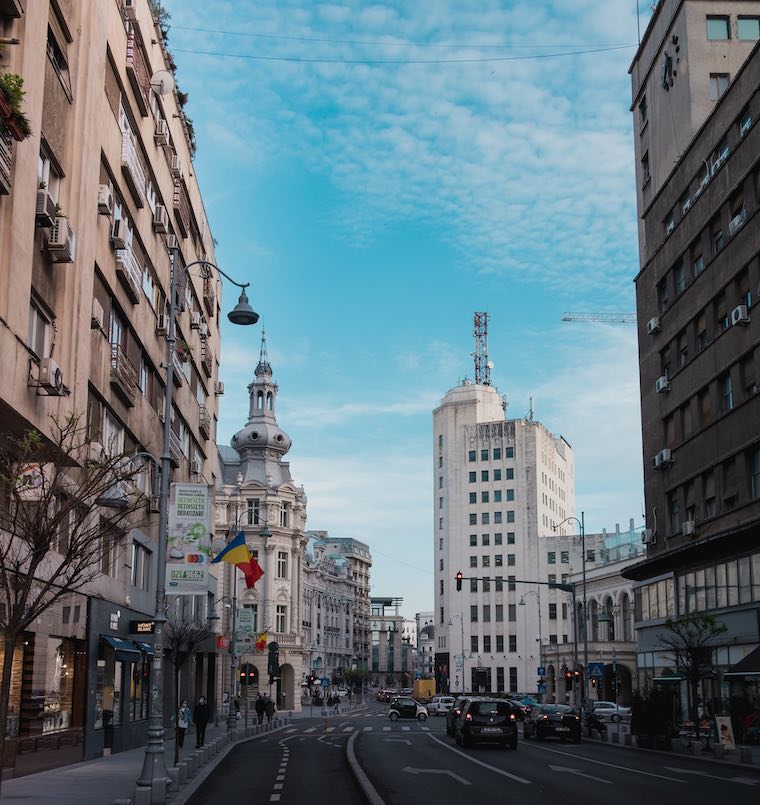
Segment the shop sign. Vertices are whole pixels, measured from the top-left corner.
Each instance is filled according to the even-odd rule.
[[[229,636],[225,635],[216,635],[216,649],[218,650],[229,651],[231,642]]]
[[[136,635],[145,634],[155,634],[155,621],[151,620],[152,621],[130,621],[130,634]]]
[[[207,590],[212,521],[212,491],[210,485],[173,483],[171,487],[169,506],[166,569],[166,589],[168,594],[193,595],[205,594]]]
[[[114,631],[118,631],[119,625],[120,612],[118,611],[114,613],[110,613],[110,629]]]

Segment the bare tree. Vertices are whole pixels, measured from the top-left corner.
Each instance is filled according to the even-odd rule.
[[[683,674],[687,682],[689,694],[689,710],[691,722],[698,725],[698,690],[699,682],[713,674],[712,649],[714,639],[727,631],[726,626],[718,621],[714,616],[698,612],[686,615],[677,620],[669,619],[664,623],[669,632],[657,636],[662,647],[668,652],[677,672]]]
[[[184,616],[172,615],[171,608],[167,613],[167,622],[164,637],[164,649],[167,659],[172,665],[174,673],[174,711],[176,720],[180,705],[180,687],[179,680],[182,667],[201,644],[215,633],[208,622],[202,623],[197,620]],[[174,766],[179,763],[179,747],[175,734],[175,747]]]
[[[68,595],[81,591],[103,572],[104,564],[112,563],[129,528],[139,525],[136,514],[143,504],[133,482],[141,469],[124,454],[92,456],[85,426],[75,413],[61,421],[52,416],[49,436],[32,429],[20,437],[0,433],[0,485],[2,492],[0,503],[0,625],[4,646],[0,692],[0,728],[5,736],[9,702],[14,651],[20,637],[40,616]]]

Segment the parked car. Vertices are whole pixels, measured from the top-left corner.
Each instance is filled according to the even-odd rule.
[[[608,719],[614,722],[618,722],[625,718],[629,719],[631,715],[631,708],[619,705],[613,702],[603,701],[595,701],[593,704],[593,711],[595,715],[604,720]]]
[[[429,715],[441,715],[445,716],[447,712],[451,707],[455,701],[454,697],[448,696],[435,696],[427,705],[427,710]]]
[[[413,689],[411,688],[403,688],[401,691],[401,695],[406,696],[412,696],[413,694]]]
[[[495,742],[504,748],[517,749],[517,726],[514,708],[509,702],[503,699],[486,699],[474,698],[469,700],[464,704],[460,718],[456,721],[456,742],[462,746],[466,747],[476,742]]]
[[[349,691],[347,688],[343,687],[339,687],[336,692],[339,697],[348,697],[349,695]]]
[[[456,727],[456,721],[461,715],[463,705],[467,702],[467,697],[459,696],[454,701],[451,707],[446,712],[446,734],[452,737],[455,737]]]
[[[398,691],[393,689],[381,689],[376,695],[376,700],[383,702],[389,702],[398,695]]]
[[[543,704],[533,708],[524,725],[524,736],[526,740],[532,738],[542,740],[547,737],[558,737],[563,740],[569,738],[576,743],[581,743],[581,718],[577,711],[569,705],[553,704]]]
[[[415,718],[421,721],[427,720],[428,714],[426,708],[414,699],[410,697],[400,696],[391,701],[389,709],[389,717],[391,721],[396,721],[400,718]]]

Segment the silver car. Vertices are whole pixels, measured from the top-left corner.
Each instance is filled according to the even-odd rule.
[[[619,705],[613,702],[605,701],[595,701],[593,704],[593,713],[602,720],[610,720],[614,722],[618,722],[624,719],[630,718],[632,708]]]
[[[448,710],[450,710],[454,702],[454,697],[448,696],[435,696],[427,706],[428,715],[440,715],[445,716]]]

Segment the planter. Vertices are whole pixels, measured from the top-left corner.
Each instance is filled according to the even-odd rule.
[[[7,97],[4,91],[0,90],[0,118],[6,119],[11,116],[13,111],[10,101]]]
[[[7,130],[15,140],[20,142],[26,139],[27,135],[18,121],[12,115],[4,119],[3,124]]]

